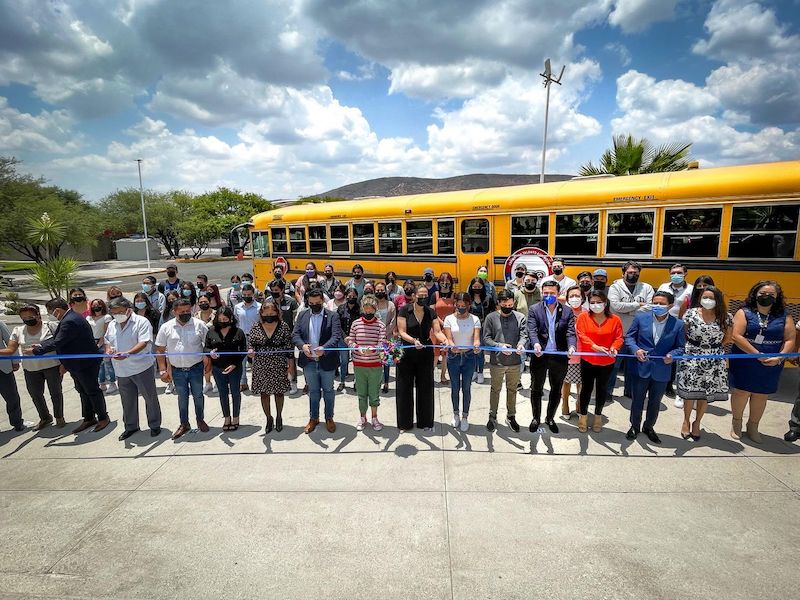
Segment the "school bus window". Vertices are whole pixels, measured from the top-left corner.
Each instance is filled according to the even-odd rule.
[[[477,253],[484,254],[488,252],[489,248],[489,222],[485,219],[464,219],[461,224],[461,240],[462,252],[469,253]]]
[[[286,254],[288,251],[286,232],[285,228],[271,228],[272,240],[272,250],[274,255]]]
[[[402,230],[401,223],[397,222],[390,223],[379,223],[378,226],[379,237],[378,241],[380,254],[402,254]]]
[[[374,254],[375,250],[374,225],[371,223],[364,223],[360,224],[353,224],[354,253],[369,254]]]
[[[327,243],[326,226],[309,226],[308,230],[309,238],[309,249],[310,253],[327,253]]]
[[[513,252],[521,248],[529,246],[536,247],[546,251],[548,250],[549,215],[526,215],[511,217],[511,251]]]
[[[574,214],[564,214],[556,216],[556,235],[555,254],[560,256],[597,255],[598,229],[599,213],[576,213]]]
[[[350,251],[349,244],[349,227],[346,225],[330,225],[331,248],[331,252],[342,252],[347,253]]]
[[[437,220],[438,255],[455,255],[455,222],[452,220]]]
[[[607,238],[606,247],[606,254],[633,255],[652,255],[654,219],[654,212],[636,211],[637,212],[608,213],[608,220]]]
[[[665,216],[664,235],[662,245],[662,255],[677,257],[714,257],[718,256],[722,213],[722,208],[709,207],[698,209],[665,209]]]
[[[433,254],[433,226],[432,221],[414,221],[406,223],[407,254]]]
[[[305,253],[307,250],[305,236],[305,228],[293,228],[289,227],[290,245],[290,253]]]
[[[733,207],[729,253],[729,257],[748,258],[792,258],[795,250],[797,231],[799,205],[777,205],[765,206],[757,206]]]
[[[252,239],[253,254],[254,258],[264,258],[269,256],[269,234],[265,231],[253,231],[251,235]]]

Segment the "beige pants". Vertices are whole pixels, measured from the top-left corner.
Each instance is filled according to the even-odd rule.
[[[499,402],[500,393],[505,377],[506,391],[506,401],[507,413],[508,417],[515,416],[516,408],[517,387],[521,378],[520,365],[506,366],[490,365],[489,366],[491,379],[490,386],[490,416],[496,419]]]

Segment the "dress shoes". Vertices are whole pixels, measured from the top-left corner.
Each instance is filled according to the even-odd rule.
[[[659,437],[656,433],[653,428],[645,428],[643,431],[647,436],[650,441],[655,444],[661,444],[661,441]]]
[[[150,435],[151,437],[155,437],[159,436],[161,432],[161,428],[159,427],[155,428],[150,430]]]
[[[336,425],[333,419],[326,419],[326,428],[329,433],[334,433],[336,430]]]
[[[110,422],[108,418],[105,419],[98,422],[93,430],[94,432],[98,432],[103,430],[104,429],[108,426]]]
[[[201,419],[198,419],[198,428],[201,432],[205,433],[209,431],[209,427],[205,421]]]
[[[77,434],[96,425],[98,423],[94,418],[90,420],[83,420],[78,427],[73,430],[72,434]]]
[[[304,432],[305,434],[309,434],[315,430],[319,423],[319,419],[310,419],[306,426],[305,425]]]
[[[119,441],[123,441],[129,438],[136,433],[140,431],[139,427],[138,429],[122,431],[124,432],[118,436]]]
[[[181,424],[172,435],[172,439],[175,440],[181,437],[190,431],[190,427],[189,424]]]
[[[631,440],[635,440],[638,434],[638,432],[632,427],[627,431],[626,435],[626,439]]]

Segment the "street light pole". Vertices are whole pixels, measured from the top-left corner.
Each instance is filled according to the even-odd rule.
[[[541,165],[540,184],[545,182],[545,170],[546,148],[548,126],[550,90],[551,84],[554,83],[561,85],[560,81],[566,67],[563,65],[558,78],[553,78],[551,70],[550,59],[546,59],[544,68],[544,72],[539,74],[544,78],[544,86],[546,89],[546,102],[545,119],[543,139],[542,156]]]
[[[148,235],[144,199],[142,181],[142,176],[141,167],[142,159],[136,159],[138,170],[140,189],[140,195],[142,215],[143,219],[144,237],[148,270],[151,269],[151,261],[149,247],[149,239]]]

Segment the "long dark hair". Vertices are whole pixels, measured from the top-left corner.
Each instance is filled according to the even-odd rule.
[[[171,312],[172,312],[174,302],[181,299],[181,294],[176,288],[175,290],[171,290],[166,293],[165,296],[164,308],[162,316],[164,322],[168,321],[172,316]],[[168,298],[173,297],[172,301]]]
[[[718,288],[712,285],[708,285],[703,291],[703,293],[710,291],[713,293],[716,304],[714,310],[715,316],[715,320],[722,331],[725,331],[726,327],[727,307],[723,292]]]
[[[475,283],[480,283],[481,289],[479,294],[481,303],[485,302],[487,296],[486,285],[484,280],[478,277],[474,277],[469,284],[467,293],[470,295],[470,301],[472,301],[474,296],[473,285],[474,287]]]
[[[785,302],[783,290],[776,280],[759,280],[750,290],[745,301],[745,306],[755,313],[758,309],[757,298],[757,294],[761,287],[770,286],[775,287],[776,295],[776,299],[770,310],[769,314],[773,316],[780,316],[784,314],[785,310]]]
[[[698,285],[711,286],[715,286],[715,283],[712,277],[708,275],[700,275],[695,280],[689,304],[689,308],[695,308],[701,305],[699,303],[701,297],[700,290],[696,289]]]
[[[180,298],[189,300],[192,306],[197,305],[197,297],[196,290],[194,285],[188,281],[182,281],[180,288]],[[183,291],[187,289],[191,290],[191,294],[188,298],[183,295]]]
[[[604,311],[603,313],[607,318],[611,316],[610,305],[607,294],[602,290],[592,290],[588,295],[588,300],[590,304],[592,302],[592,298],[596,297],[600,299],[604,302]],[[593,314],[593,311],[589,311]]]

